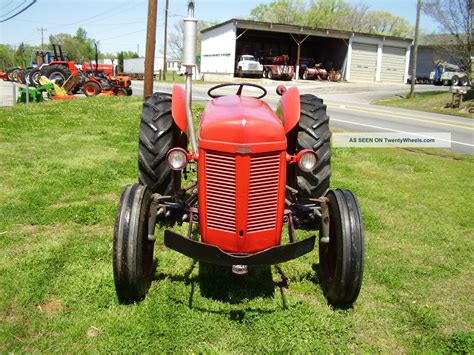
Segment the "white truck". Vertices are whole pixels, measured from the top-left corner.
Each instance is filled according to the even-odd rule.
[[[430,73],[430,81],[435,85],[441,85],[464,86],[468,86],[469,82],[467,74],[461,70],[458,66],[449,63],[443,62],[439,62],[436,67],[435,70]]]
[[[259,77],[262,77],[263,71],[263,65],[258,62],[253,55],[242,55],[237,58],[237,61],[235,75],[239,77],[243,77],[247,75],[251,75]]]

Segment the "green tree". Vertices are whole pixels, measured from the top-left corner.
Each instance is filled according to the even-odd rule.
[[[351,31],[363,32],[399,36],[406,36],[412,34],[412,28],[408,22],[404,19],[388,12],[374,11],[369,11],[368,5],[361,3],[351,4],[344,0],[313,0],[309,1],[297,0],[275,0],[268,4],[261,4],[257,6],[250,11],[250,17],[255,20],[288,24],[293,24],[319,28],[337,29]]]
[[[302,0],[276,0],[268,4],[261,4],[251,10],[250,14],[252,18],[258,21],[272,22],[274,23],[297,24],[303,24],[306,11],[306,2]]]
[[[8,68],[13,67],[15,64],[15,53],[13,49],[10,45],[2,44],[0,44],[0,70],[4,71]]]
[[[124,70],[124,59],[133,58],[139,58],[138,54],[136,52],[130,51],[122,51],[117,53],[117,64],[119,72],[123,72]]]

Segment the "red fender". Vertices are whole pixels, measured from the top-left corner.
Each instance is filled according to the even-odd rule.
[[[292,130],[298,123],[300,117],[301,109],[300,98],[300,94],[298,88],[294,86],[285,91],[282,96],[279,103],[277,111],[278,115],[282,121],[284,126],[285,134]]]
[[[183,87],[178,85],[174,85],[172,91],[172,116],[175,123],[181,131],[187,135],[187,128],[186,107],[186,100],[185,91]]]

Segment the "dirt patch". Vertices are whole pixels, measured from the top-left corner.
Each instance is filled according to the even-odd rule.
[[[93,195],[91,196],[86,200],[67,202],[58,202],[52,205],[49,206],[52,208],[58,209],[61,208],[65,208],[73,206],[79,206],[84,205],[91,202],[103,201],[110,202],[117,202],[119,198],[118,197],[115,193],[109,192],[111,193],[106,193],[97,195]]]
[[[57,314],[64,312],[66,309],[65,305],[63,304],[61,300],[54,298],[46,302],[38,305],[37,308],[48,317],[51,317]]]
[[[87,330],[86,335],[86,336],[90,338],[94,338],[98,336],[100,332],[100,330],[96,327],[94,326],[92,326]]]

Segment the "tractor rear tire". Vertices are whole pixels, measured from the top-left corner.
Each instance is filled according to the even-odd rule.
[[[148,218],[151,201],[152,201],[151,194],[147,187],[137,184],[126,186],[122,193],[116,216],[114,231],[113,260],[114,279],[116,292],[120,303],[130,303],[142,300],[145,296],[151,284],[153,269],[153,257],[154,241],[148,240]]]
[[[83,84],[83,89],[82,89],[85,95],[89,97],[93,96],[97,96],[101,91],[100,87],[97,83],[93,82],[87,82]]]
[[[70,76],[72,74],[70,69],[63,65],[59,64],[53,64],[55,65],[50,65],[44,68],[44,74],[48,79],[52,81],[55,80],[56,84],[61,85],[65,83],[66,81]]]
[[[294,154],[304,149],[310,149],[314,151],[318,157],[318,161],[314,170],[309,172],[305,172],[297,168],[296,164],[290,165],[288,171],[289,173],[288,182],[299,191],[298,198],[301,202],[305,202],[313,198],[318,198],[325,195],[329,191],[331,170],[330,169],[330,161],[332,154],[330,143],[329,117],[326,113],[326,105],[323,104],[323,100],[311,94],[305,94],[300,96],[301,110],[300,118],[298,124],[289,134],[289,153]],[[296,183],[294,177],[296,174]]]
[[[329,211],[329,243],[325,243],[319,242],[319,261],[321,285],[328,303],[337,307],[351,306],[356,300],[360,292],[363,275],[364,261],[364,241],[363,224],[359,205],[355,196],[351,191],[341,189],[332,190],[327,194]]]
[[[171,111],[171,95],[163,93],[155,93],[144,102],[139,131],[138,166],[139,170],[139,182],[149,187],[151,191],[164,195],[172,195],[181,187],[181,175],[180,171],[174,171],[168,166],[166,157],[169,150],[175,147],[187,148],[187,139],[185,134],[181,132],[174,122]]]

